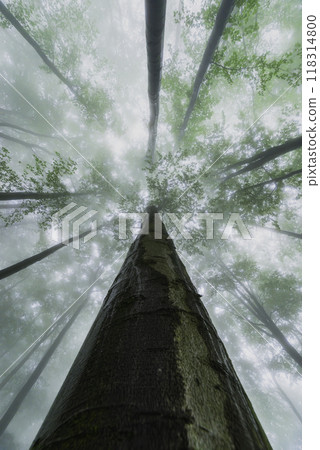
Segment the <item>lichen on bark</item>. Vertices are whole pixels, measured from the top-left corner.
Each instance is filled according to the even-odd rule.
[[[155,239],[152,218],[149,233],[138,237],[131,247],[123,265],[106,298],[103,306],[32,447],[39,449],[69,448],[142,449],[200,449],[270,449],[269,444],[238,379],[221,341],[175,249],[164,228],[162,239]]]

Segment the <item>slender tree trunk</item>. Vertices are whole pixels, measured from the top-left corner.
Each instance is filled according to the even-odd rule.
[[[21,404],[47,365],[50,359],[62,340],[64,336],[70,328],[73,323],[78,316],[84,306],[85,302],[83,301],[78,307],[72,316],[64,326],[58,335],[55,339],[51,344],[42,358],[32,373],[23,385],[16,396],[3,416],[0,421],[0,434],[1,436],[17,412]]]
[[[40,133],[38,133],[20,126],[12,124],[8,122],[0,122],[0,126],[2,127],[6,127],[10,128],[27,133],[35,136],[53,139],[61,139],[60,137],[56,136],[48,135]]]
[[[21,261],[6,268],[0,270],[0,280],[15,274],[24,269],[32,265],[41,260],[54,253],[58,250],[64,247],[68,244],[73,242],[77,238],[81,239],[91,232],[91,229],[80,234],[79,237],[72,237],[65,241],[55,245],[47,249]]]
[[[180,43],[181,37],[181,20],[178,20],[180,21],[176,24],[175,41],[174,47],[176,54],[179,50]],[[183,9],[183,0],[179,0],[178,14],[180,19],[180,14],[182,13]]]
[[[90,195],[97,195],[96,191],[89,191],[85,192],[72,192],[74,193],[68,192],[29,192],[0,192],[0,202],[3,201],[21,200],[34,199],[36,200],[41,199],[55,199],[65,197],[85,196]]]
[[[182,124],[180,128],[179,140],[183,139],[188,123],[197,100],[202,82],[209,67],[212,62],[214,54],[218,46],[229,17],[235,5],[235,0],[222,0],[220,7],[217,14],[216,20],[204,53],[194,82],[193,89],[189,104]]]
[[[18,204],[4,204],[0,203],[0,210],[4,210],[17,209],[21,209],[26,207],[26,205],[22,202]],[[0,201],[1,203],[1,199]]]
[[[71,80],[64,76],[51,60],[49,59],[41,48],[39,44],[34,40],[28,32],[14,16],[4,4],[0,0],[0,11],[4,16],[23,37],[33,48],[35,50],[42,60],[59,79],[67,86],[70,91],[81,104],[86,107],[85,101],[81,95],[80,89],[74,86]]]
[[[254,226],[265,230],[274,232],[280,234],[286,235],[292,237],[300,239],[302,239],[302,233],[291,232],[289,231],[276,229],[276,228],[267,227],[263,226],[253,225]]]
[[[53,327],[39,339],[39,340],[19,361],[6,375],[0,378],[0,389],[2,389],[12,378],[24,364],[35,352],[44,341],[52,334],[56,327],[60,322],[60,321],[55,323]]]
[[[46,152],[48,153],[49,151],[45,148],[37,144],[27,142],[18,138],[8,135],[4,133],[0,132],[0,138],[6,139],[6,140],[17,143],[23,146],[28,148],[35,149],[35,148]]]
[[[159,0],[155,2],[154,0],[145,0],[146,32],[148,71],[148,90],[150,113],[149,129],[148,150],[147,155],[151,157],[151,162],[154,163],[158,121],[159,113],[159,95],[161,82],[161,78],[163,54],[164,30],[165,26],[166,6],[166,0]]]
[[[262,328],[258,323],[259,329],[277,341],[288,355],[297,363],[300,368],[302,367],[302,355],[293,347],[262,305],[256,295],[237,277],[233,273],[223,261],[219,257],[218,263],[228,274],[229,279],[235,283],[235,291],[228,291],[236,297],[245,308],[261,322]],[[242,291],[236,288],[237,285],[241,287]],[[250,320],[247,321],[252,324]]]
[[[302,419],[301,415],[291,400],[286,393],[281,387],[278,383],[274,376],[273,379],[281,396],[289,406],[300,422],[302,423]]]
[[[238,193],[246,190],[253,189],[257,187],[262,187],[269,184],[276,183],[294,176],[298,175],[302,173],[302,169],[297,169],[299,170],[292,171],[288,173],[278,177],[274,178],[273,179],[258,183],[253,185],[247,186],[236,191],[236,193]]]
[[[248,289],[247,294],[250,298],[249,298],[244,295],[242,300],[240,299],[242,303],[261,323],[263,327],[262,330],[269,336],[276,340],[287,354],[289,356],[295,361],[300,368],[302,367],[302,356],[290,343],[285,336],[266,311],[255,295],[253,295]]]
[[[302,367],[302,356],[290,343],[282,332],[278,327],[272,320],[269,315],[268,316],[267,320],[263,319],[266,326],[271,333],[274,339],[278,341],[278,342],[289,356],[298,364],[301,369]]]
[[[253,170],[276,158],[294,150],[301,148],[302,142],[302,137],[300,136],[290,140],[278,146],[269,149],[259,153],[250,158],[247,158],[231,165],[230,165],[223,169],[223,173],[240,165],[248,164],[245,167],[229,175],[223,179],[221,183],[223,183],[230,179],[235,177],[239,175]]]
[[[268,441],[236,374],[224,347],[185,269],[164,229],[162,240],[154,237],[154,223],[151,219],[149,233],[138,237],[131,247],[125,261],[108,294],[97,318],[72,367],[31,448],[35,449],[62,448],[149,449],[157,450],[170,449],[271,449]]]

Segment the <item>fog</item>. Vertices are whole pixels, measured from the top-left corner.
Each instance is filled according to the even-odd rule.
[[[57,244],[53,237],[53,215],[72,202],[87,211],[96,211],[97,234],[77,249],[67,245],[39,261],[1,280],[0,375],[9,374],[27,349],[80,297],[86,299],[85,306],[0,438],[0,449],[26,449],[31,445],[87,334],[135,236],[129,229],[127,239],[119,239],[119,214],[143,212],[149,203],[157,204],[170,234],[174,232],[177,250],[210,315],[273,448],[293,450],[301,448],[301,369],[243,301],[246,289],[255,295],[296,352],[301,353],[301,239],[278,231],[301,235],[301,196],[300,175],[252,188],[255,184],[271,180],[301,168],[299,148],[267,161],[256,169],[224,181],[228,166],[293,139],[301,134],[300,59],[301,4],[297,1],[263,0],[237,3],[201,89],[183,141],[179,142],[178,135],[191,93],[193,84],[220,2],[202,0],[175,0],[167,4],[156,157],[154,166],[146,159],[149,121],[148,78],[144,3],[136,0],[82,1],[15,0],[5,4],[59,69],[81,92],[82,104],[46,65],[28,42],[1,16],[0,31],[2,45],[0,87],[1,192],[81,192],[86,194],[54,199],[0,200],[1,270]],[[1,414],[4,414],[26,379],[32,372],[57,333],[58,328],[32,354],[1,390]],[[193,237],[189,241],[180,234],[166,213],[190,214],[186,227]],[[193,219],[201,213],[223,213],[223,220],[214,220],[214,238],[206,239],[205,222]],[[221,238],[232,213],[237,213],[252,238],[244,239],[237,221],[228,239]],[[93,218],[80,225],[80,233],[89,230]]]

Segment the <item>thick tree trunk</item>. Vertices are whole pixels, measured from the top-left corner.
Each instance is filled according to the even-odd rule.
[[[148,150],[147,156],[151,158],[151,162],[154,163],[158,121],[159,113],[159,96],[161,81],[161,77],[163,54],[164,30],[165,26],[166,4],[166,0],[145,0],[146,32],[147,53],[148,67],[148,90],[150,113],[149,129]]]
[[[78,316],[82,309],[85,303],[83,300],[74,313],[64,326],[58,335],[55,339],[50,345],[46,352],[36,367],[21,388],[16,396],[3,416],[0,421],[0,436],[1,436],[17,412],[21,404],[47,365],[50,359],[62,340],[64,336],[70,328]]]
[[[125,261],[106,298],[102,308],[32,446],[33,449],[75,448],[82,449],[138,449],[142,450],[187,449],[267,449],[271,448],[236,374],[224,347],[171,241],[163,229],[163,239],[155,239],[151,222],[149,234],[139,236],[131,247]]]
[[[179,139],[181,140],[185,133],[188,123],[197,100],[202,82],[209,67],[212,62],[214,54],[218,46],[229,17],[235,5],[235,0],[222,0],[220,7],[218,11],[215,23],[207,44],[207,46],[204,53],[194,82],[193,89],[189,104],[182,124],[180,128]]]
[[[242,160],[230,165],[223,169],[223,173],[240,165],[248,164],[245,167],[229,175],[222,180],[222,183],[241,174],[251,171],[262,166],[266,163],[276,158],[294,150],[301,148],[302,144],[302,137],[298,135],[298,137],[290,140],[278,146],[273,147],[257,154],[252,157]]]
[[[54,64],[45,54],[39,45],[30,35],[27,31],[6,7],[1,0],[0,2],[0,11],[4,16],[34,49],[43,61],[50,69],[69,89],[81,103],[83,103],[77,89],[73,86],[72,82],[65,77]]]
[[[64,247],[68,244],[73,242],[77,237],[72,237],[68,239],[68,240],[55,245],[37,254],[23,260],[10,266],[0,270],[0,280],[10,276],[17,273],[22,270],[32,265],[57,251],[58,250]],[[91,229],[80,234],[78,238],[80,239],[84,237],[91,232]]]

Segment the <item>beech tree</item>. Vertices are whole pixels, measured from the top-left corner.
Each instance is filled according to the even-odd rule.
[[[164,32],[166,7],[166,0],[162,0],[154,4],[151,0],[146,0],[145,4],[146,10],[146,37],[148,60],[148,90],[150,113],[148,148],[148,156],[150,152],[151,163],[154,163],[155,157],[155,151],[159,111],[159,96],[161,80],[162,61],[163,55]]]
[[[179,139],[182,139],[184,135],[189,120],[195,105],[203,79],[213,58],[215,52],[217,48],[228,19],[235,5],[235,0],[223,0],[217,13],[215,24],[210,36],[201,62],[194,82],[192,93],[189,104],[180,129]]]
[[[106,298],[103,306],[67,378],[31,448],[39,449],[72,438],[72,445],[85,447],[118,446],[161,449],[169,445],[173,448],[209,448],[216,447],[235,448],[241,435],[241,447],[266,449],[271,448],[235,373],[231,363],[212,323],[164,227],[162,231],[162,239],[156,239],[155,208],[150,208],[150,222],[144,224],[145,229],[149,225],[149,233],[139,236],[131,247],[125,261]]]
[[[92,231],[90,230],[84,232],[79,234],[79,236],[74,236],[67,239],[67,240],[57,244],[32,256],[1,270],[0,271],[0,280],[7,277],[11,276],[43,259],[54,253],[60,249],[71,243],[76,239],[81,239],[88,235]]]
[[[109,99],[103,90],[96,87],[93,89],[91,84],[87,81],[81,80],[78,86],[75,81],[65,76],[53,61],[47,55],[45,51],[27,30],[31,27],[27,20],[32,19],[32,15],[35,11],[35,6],[31,5],[29,8],[25,8],[19,3],[11,5],[26,22],[25,27],[1,1],[0,4],[0,12],[6,20],[0,22],[2,26],[7,27],[8,23],[15,28],[32,47],[52,73],[56,75],[61,82],[67,87],[74,97],[84,108],[88,115],[102,121],[103,116],[110,104]],[[48,33],[41,35],[37,34],[44,42],[47,47],[55,47],[53,42],[48,43]],[[74,14],[76,10],[68,5],[65,14]],[[93,28],[86,27],[88,33],[86,37],[87,44]],[[50,35],[49,41],[55,37]],[[60,8],[57,12],[63,14]],[[57,58],[56,53],[52,56]],[[84,12],[85,8],[81,10]]]
[[[2,148],[0,196],[2,248],[0,317],[2,422],[1,448],[58,446],[101,447],[107,435],[111,446],[166,448],[267,448],[300,450],[301,303],[300,292],[301,211],[300,24],[300,5],[294,0],[289,8],[278,0],[150,1],[138,5],[122,0],[109,2],[107,10],[104,1],[86,1],[13,0],[3,5],[18,23],[23,34],[0,12],[0,23],[3,48],[0,103]],[[53,215],[71,202],[98,211],[97,219],[107,227],[78,251],[48,242]],[[89,304],[43,373],[44,339],[58,332],[55,322],[78,297],[94,283]],[[152,231],[137,238],[124,258],[138,225],[133,218],[127,219],[127,240],[119,237],[119,214],[144,213],[148,204],[156,204],[172,239],[153,239]],[[218,214],[222,220],[215,219],[208,238],[207,222],[199,214]],[[74,94],[37,51],[37,47],[74,89]],[[56,400],[55,396],[84,340],[83,347]],[[52,403],[52,409],[35,439],[35,435]],[[225,233],[231,215],[239,217]],[[240,220],[249,231],[243,239]],[[91,227],[85,223],[81,236]],[[258,418],[270,440],[268,444]]]

